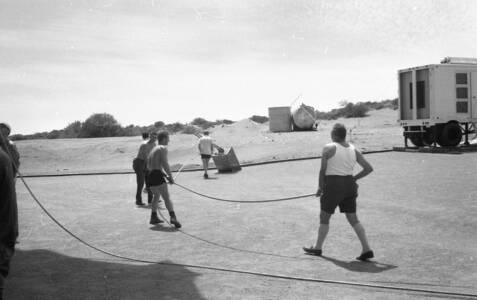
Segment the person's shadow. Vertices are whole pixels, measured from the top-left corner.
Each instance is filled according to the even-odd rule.
[[[17,250],[13,257],[4,295],[4,299],[200,299],[205,299],[200,293],[195,284],[196,277],[200,275],[182,266],[174,265],[172,261],[164,260],[154,264],[134,264],[114,258],[104,258],[104,260],[71,257],[48,250]],[[149,257],[139,257],[139,259],[154,260]]]
[[[357,261],[359,260],[348,261],[338,260],[338,259],[326,256],[320,256],[324,259],[333,263],[338,266],[353,272],[357,272],[378,273],[390,270],[398,267],[397,266],[389,264],[380,263],[375,261]]]

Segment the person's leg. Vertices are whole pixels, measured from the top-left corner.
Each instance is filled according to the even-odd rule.
[[[164,183],[159,186],[159,190],[160,194],[164,200],[165,204],[170,216],[170,223],[174,225],[177,229],[181,227],[181,225],[178,221],[174,211],[174,207],[168,191],[167,183]]]
[[[141,160],[137,159],[133,161],[133,168],[136,175],[137,188],[136,193],[136,204],[138,205],[142,205],[142,189],[144,185],[145,179],[145,173],[143,172],[144,166]]]
[[[151,188],[146,187],[148,198],[148,204],[151,204],[153,199],[153,194],[150,189]],[[146,170],[145,168],[143,172],[144,180],[145,182]],[[144,186],[144,183],[143,184]],[[142,187],[141,188],[142,190]]]
[[[323,246],[323,244],[329,231],[329,221],[332,215],[322,210],[320,213],[320,225],[318,231],[318,235],[317,240],[315,245],[315,249],[319,249],[321,250]]]
[[[141,194],[144,183],[144,177],[142,173],[143,172],[137,172],[136,170],[136,180],[137,184],[136,199],[136,204],[141,205],[142,203],[142,196]]]
[[[9,272],[10,262],[11,259],[13,255],[14,250],[12,250],[8,248],[3,245],[0,245],[0,300],[2,300],[5,286],[5,282]]]
[[[151,186],[150,189],[151,193],[152,191],[153,197],[151,207],[151,211],[150,224],[156,224],[164,222],[160,220],[157,215],[158,203],[159,205],[159,199],[160,195],[159,186]]]
[[[202,158],[203,167],[204,171],[204,178],[208,178],[208,163],[209,159],[205,158]]]
[[[372,252],[368,242],[364,227],[362,225],[359,221],[357,216],[356,213],[346,213],[346,217],[349,223],[353,228],[359,239],[362,246],[362,254],[369,253],[367,252]]]

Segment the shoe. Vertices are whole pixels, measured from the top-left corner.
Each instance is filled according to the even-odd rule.
[[[321,249],[317,249],[313,247],[303,247],[304,252],[311,255],[322,256],[322,251]]]
[[[356,257],[357,260],[363,261],[367,261],[369,259],[374,257],[374,255],[373,251],[370,250],[370,251],[365,252],[360,255],[361,256]]]
[[[181,228],[181,224],[179,222],[175,217],[171,217],[170,219],[170,223],[176,227],[174,228]]]
[[[139,206],[144,206],[145,204],[141,201],[142,202],[136,201],[136,205]]]
[[[161,220],[155,215],[151,215],[150,221],[151,222],[149,223],[153,225],[163,223],[165,222]]]
[[[207,173],[203,173],[205,174],[203,175],[204,179],[208,179],[209,178]]]

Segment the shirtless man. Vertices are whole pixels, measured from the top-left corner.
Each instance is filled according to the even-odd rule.
[[[340,212],[345,213],[349,223],[353,228],[361,243],[362,247],[361,255],[356,258],[356,259],[365,261],[375,256],[368,243],[364,228],[358,219],[356,212],[356,203],[358,184],[357,186],[356,181],[366,176],[373,171],[372,167],[359,151],[351,144],[346,141],[346,127],[342,124],[336,123],[331,132],[331,136],[333,143],[328,144],[324,147],[321,162],[321,167],[319,175],[319,186],[316,196],[321,197],[320,204],[321,208],[320,217],[320,223],[317,240],[314,246],[310,247],[302,247],[306,253],[321,256],[323,243],[329,230],[329,221],[336,208],[340,207]],[[353,169],[357,162],[363,168],[359,173],[353,176]]]
[[[149,188],[153,194],[153,198],[151,208],[150,224],[158,224],[164,222],[158,218],[157,212],[160,195],[164,200],[165,204],[170,216],[170,223],[174,225],[176,228],[180,228],[181,226],[175,215],[173,204],[170,198],[166,182],[166,178],[170,184],[174,184],[174,182],[170,169],[167,156],[168,153],[167,146],[169,142],[169,135],[167,131],[162,131],[157,135],[158,145],[153,148],[147,159],[147,179],[146,181]]]

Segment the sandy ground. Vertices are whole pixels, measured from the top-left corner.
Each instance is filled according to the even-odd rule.
[[[320,155],[321,148],[330,141],[330,130],[335,122],[342,122],[351,130],[350,137],[352,142],[364,150],[390,149],[394,146],[403,146],[402,130],[397,123],[397,111],[386,109],[370,112],[370,116],[362,119],[342,119],[335,121],[321,121],[317,131],[278,133],[269,132],[268,123],[260,124],[246,119],[230,125],[221,126],[211,129],[211,135],[218,144],[227,150],[233,147],[238,158],[242,162],[266,161]],[[140,137],[118,137],[116,138],[76,139],[42,140],[21,141],[17,142],[22,159],[21,171],[25,174],[48,173],[66,173],[78,171],[132,171],[132,159],[136,156],[139,145],[142,141]],[[171,136],[169,151],[171,164],[184,164],[189,165],[200,164],[197,147],[197,138],[192,135],[178,134]]]
[[[336,214],[332,220],[330,235],[325,245],[323,258],[304,255],[300,247],[314,242],[318,222],[319,204],[317,198],[311,197],[283,202],[259,204],[222,203],[193,195],[176,186],[169,187],[185,234],[167,226],[148,225],[149,209],[134,207],[134,175],[81,176],[49,178],[29,178],[28,182],[46,207],[59,221],[80,237],[96,246],[119,255],[163,263],[198,265],[298,277],[367,283],[401,287],[476,294],[475,284],[477,277],[476,204],[477,190],[473,185],[476,179],[471,166],[477,164],[477,152],[459,155],[407,153],[381,153],[368,156],[376,171],[360,183],[359,213],[377,258],[369,264],[353,260],[360,251],[359,243],[342,215]],[[44,214],[20,185],[18,190],[19,198],[21,237],[6,291],[7,299],[286,299],[431,299],[437,295],[277,279],[179,266],[135,263],[109,257],[83,246],[60,229]],[[200,172],[182,173],[177,181],[204,194],[245,201],[285,197],[315,192],[319,159],[244,168],[236,174],[214,174],[212,180],[203,181]]]
[[[27,178],[27,182],[45,207],[65,226],[80,237],[96,246],[119,255],[156,262],[157,264],[131,262],[104,255],[83,245],[64,232],[43,213],[22,184],[17,181],[20,222],[20,241],[7,285],[6,299],[440,299],[453,297],[434,294],[281,279],[198,268],[193,266],[204,266],[304,278],[357,282],[406,288],[477,294],[477,242],[475,235],[477,209],[476,202],[477,194],[475,169],[477,153],[453,154],[406,153],[391,152],[366,155],[376,171],[360,182],[359,213],[377,258],[366,264],[353,259],[360,253],[359,243],[342,214],[334,214],[322,258],[304,255],[300,247],[313,243],[318,225],[319,201],[314,196],[290,201],[258,204],[218,202],[189,193],[176,185],[170,186],[177,214],[183,224],[182,232],[164,225],[154,226],[148,225],[149,209],[134,206],[135,178],[133,174],[36,178]],[[320,161],[316,159],[249,167],[232,174],[212,174],[212,180],[203,180],[200,172],[180,173],[177,182],[202,193],[218,197],[245,201],[287,197],[315,192]],[[19,143],[24,173],[82,171],[98,170],[105,171],[127,169],[136,150],[138,138],[89,140],[33,141]],[[268,132],[266,126],[244,121],[215,129],[212,133],[221,146],[232,140],[241,161],[256,161],[317,155],[321,146],[329,140],[329,130],[334,122],[323,122],[317,132],[284,133],[278,134]],[[372,150],[400,145],[401,130],[388,119],[394,111],[375,111],[373,117],[360,120],[352,137],[360,147]],[[176,135],[171,142],[171,159],[179,163],[196,160],[195,136]],[[349,128],[357,121],[347,119]]]

